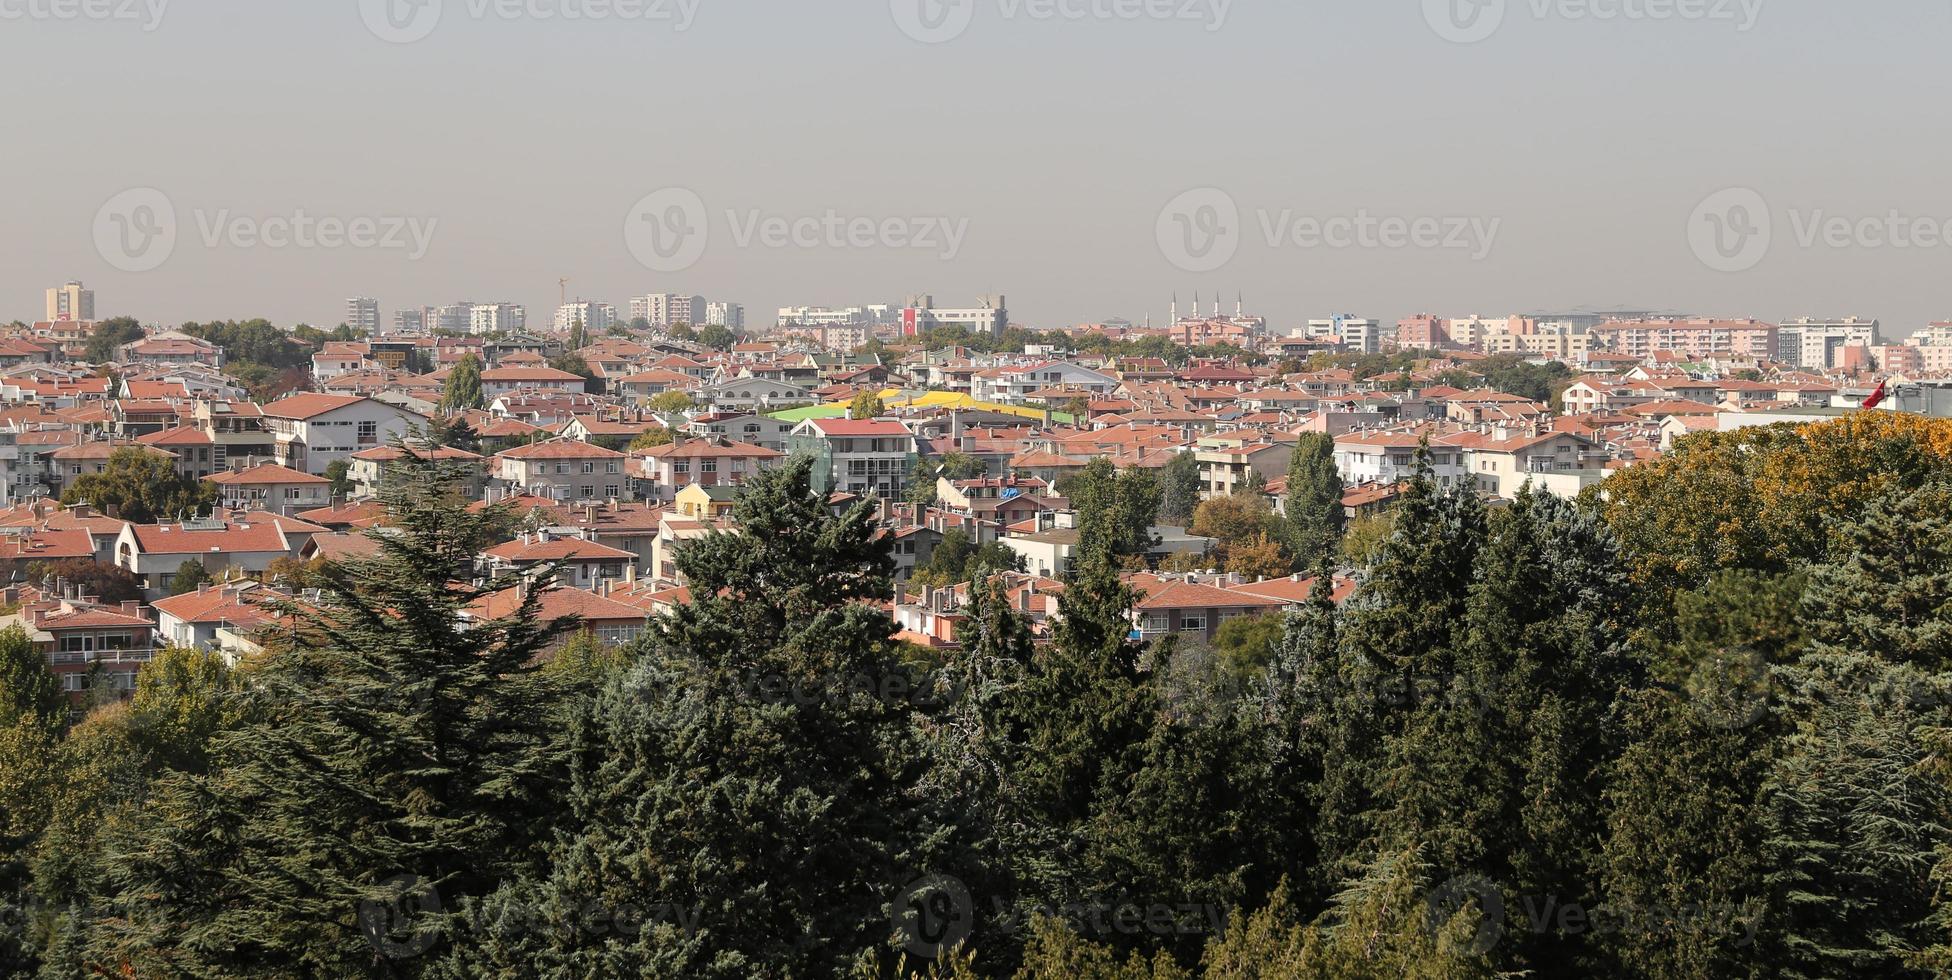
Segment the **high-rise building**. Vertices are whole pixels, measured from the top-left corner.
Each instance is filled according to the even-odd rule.
[[[399,333],[420,333],[426,329],[426,311],[423,307],[396,311],[393,318],[394,330]]]
[[[1779,324],[1779,331],[1795,331],[1799,338],[1796,365],[1802,368],[1824,370],[1843,366],[1841,352],[1848,347],[1870,347],[1880,344],[1878,321],[1852,317],[1837,319],[1823,319],[1804,317]]]
[[[606,330],[617,323],[617,310],[613,305],[581,300],[560,306],[556,313],[554,324],[557,331],[566,332],[580,321],[587,331],[594,332]]]
[[[346,299],[345,323],[356,331],[367,334],[377,333],[381,322],[380,308],[377,299],[366,297],[355,297]]]
[[[1451,342],[1443,319],[1432,314],[1419,314],[1399,320],[1397,327],[1396,346],[1402,349],[1423,350],[1442,350]]]
[[[66,321],[95,321],[95,299],[94,292],[85,288],[80,281],[69,281],[64,285],[46,290],[46,317],[49,322]]]
[[[714,302],[707,305],[706,321],[707,325],[723,326],[736,331],[743,330],[745,326],[745,312],[742,304],[725,302]]]
[[[518,332],[526,329],[526,309],[522,304],[505,303],[475,304],[469,312],[468,332],[477,335]]]
[[[706,323],[707,304],[704,298],[700,296],[669,294],[651,294],[631,299],[631,319],[643,319],[654,327],[667,327],[680,323],[696,326]]]
[[[422,312],[423,328],[429,331],[445,331],[455,333],[465,333],[471,329],[474,310],[477,304],[469,301],[463,301],[452,304],[427,308]]]

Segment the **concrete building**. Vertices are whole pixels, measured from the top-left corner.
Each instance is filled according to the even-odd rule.
[[[1785,350],[1787,339],[1780,335],[1793,333],[1796,339],[1796,367],[1819,371],[1842,367],[1842,349],[1854,346],[1869,348],[1881,344],[1878,321],[1852,317],[1840,319],[1820,319],[1803,317],[1779,325],[1779,353]]]
[[[477,304],[469,310],[468,332],[477,335],[496,333],[514,333],[526,329],[526,310],[523,305],[510,303]]]
[[[745,327],[745,309],[740,303],[716,302],[707,304],[706,325],[722,326],[737,331],[742,331]]]
[[[934,307],[934,298],[928,294],[910,298],[901,312],[900,335],[910,337],[919,336],[931,328],[954,326],[960,326],[977,335],[997,336],[1003,333],[1009,324],[1006,297],[999,295],[982,297],[976,307],[960,309]]]
[[[48,289],[46,293],[46,318],[48,322],[71,321],[92,321],[96,319],[94,292],[85,288],[80,281],[69,281],[58,287]]]
[[[1594,347],[1638,358],[1646,358],[1657,352],[1672,352],[1696,358],[1727,354],[1773,360],[1777,354],[1778,326],[1754,320],[1692,320],[1650,319],[1607,322],[1593,328]]]
[[[613,305],[580,300],[559,307],[555,315],[554,323],[556,331],[567,332],[579,321],[592,334],[606,330],[617,323],[617,310]]]
[[[794,429],[789,440],[791,454],[810,454],[815,460],[811,481],[815,490],[823,493],[839,491],[898,500],[904,493],[920,449],[913,434],[899,422],[886,420],[808,419]]]
[[[670,294],[651,294],[633,298],[630,302],[630,316],[633,321],[640,319],[647,321],[652,327],[667,328],[675,324],[704,325],[708,311],[708,305],[703,296]]]
[[[302,392],[264,406],[262,424],[273,440],[277,464],[314,475],[322,475],[334,460],[349,459],[354,453],[392,443],[395,438],[407,435],[410,426],[425,424],[425,418],[402,408],[366,397]]]
[[[370,335],[380,332],[381,314],[378,300],[370,297],[353,297],[346,300],[345,316],[343,322],[357,332]]]
[[[521,493],[563,502],[626,499],[632,497],[632,479],[626,469],[629,458],[623,453],[568,439],[554,439],[505,451],[495,457],[495,476],[513,486]]]

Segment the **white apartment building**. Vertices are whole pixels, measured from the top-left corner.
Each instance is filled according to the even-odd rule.
[[[526,329],[526,309],[522,304],[502,303],[476,305],[470,309],[468,331],[476,335],[519,332]]]
[[[589,301],[578,301],[560,306],[555,315],[554,325],[557,331],[567,331],[580,321],[588,332],[594,333],[605,330],[617,323],[617,310],[613,305]]]
[[[1392,485],[1413,479],[1416,472],[1415,458],[1421,442],[1420,433],[1401,430],[1370,430],[1347,433],[1334,439],[1334,458],[1341,476],[1349,485],[1370,484]],[[1432,441],[1429,464],[1438,483],[1447,488],[1467,474],[1463,450],[1448,444],[1441,438]]]
[[[422,315],[423,327],[429,331],[440,330],[458,333],[468,332],[471,328],[474,310],[477,304],[466,301],[435,307],[425,308]]]
[[[777,325],[782,328],[797,326],[815,327],[828,326],[870,326],[877,320],[869,307],[851,307],[840,309],[822,307],[800,306],[780,308],[778,312]]]
[[[345,316],[343,322],[357,331],[369,334],[378,333],[380,325],[380,310],[378,300],[370,297],[353,297],[346,300]]]
[[[1783,349],[1781,332],[1794,331],[1798,337],[1796,366],[1808,369],[1825,370],[1841,366],[1841,349],[1851,346],[1875,346],[1880,344],[1878,321],[1852,317],[1840,319],[1821,319],[1805,317],[1785,322],[1779,326],[1779,350]]]
[[[912,297],[902,311],[901,333],[906,336],[916,336],[932,328],[941,327],[960,326],[975,334],[994,336],[1002,334],[1009,324],[1006,298],[1002,295],[981,297],[979,306],[971,308],[936,308],[933,304],[933,296]]]
[[[630,302],[630,316],[632,320],[642,319],[654,327],[666,328],[679,323],[697,326],[706,323],[708,305],[703,296],[670,294],[650,294],[633,298]]]
[[[740,303],[715,302],[707,304],[706,324],[726,327],[735,331],[742,331],[745,326],[745,309]]]
[[[354,453],[391,444],[394,438],[407,436],[410,425],[425,424],[424,416],[366,397],[302,392],[263,406],[263,426],[273,439],[277,464],[305,473],[322,476],[332,461],[350,457]]]

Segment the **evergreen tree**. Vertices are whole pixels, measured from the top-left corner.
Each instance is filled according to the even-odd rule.
[[[531,664],[568,622],[545,627],[536,621],[539,591],[528,591],[510,616],[464,622],[461,614],[514,582],[471,583],[474,558],[490,541],[491,515],[465,506],[462,470],[409,452],[397,465],[406,475],[383,492],[393,531],[375,535],[376,556],[324,565],[320,607],[285,607],[295,624],[290,644],[273,652],[252,678],[266,719],[216,737],[211,773],[164,775],[139,819],[107,844],[116,858],[106,874],[119,917],[92,922],[85,963],[140,975],[236,973],[334,975],[416,973],[411,954],[426,952],[449,919],[441,912],[533,862],[530,839],[552,809],[545,686],[533,679]],[[404,904],[425,913],[394,922],[385,912]]]
[[[1862,653],[1935,671],[1952,670],[1952,484],[1937,482],[1918,489],[1897,488],[1880,495],[1868,508],[1862,520],[1844,523],[1839,534],[1844,543],[1835,561],[1816,567],[1807,597],[1812,637],[1822,649]]]
[[[1771,907],[1759,943],[1773,975],[1798,980],[1847,976],[1924,977],[1938,975],[1912,966],[1916,956],[1938,938],[1933,920],[1938,894],[1933,871],[1952,838],[1952,791],[1921,771],[1930,751],[1917,732],[1921,724],[1944,727],[1944,682],[1862,656],[1813,657],[1791,678],[1800,721],[1764,785],[1762,852]]]
[[[1301,433],[1293,452],[1288,473],[1288,485],[1283,507],[1293,553],[1305,556],[1315,555],[1325,547],[1340,544],[1346,514],[1343,508],[1344,482],[1334,461],[1332,436],[1322,433]]]
[[[1770,716],[1768,672],[1797,658],[1803,643],[1800,607],[1804,581],[1798,576],[1729,571],[1713,577],[1703,588],[1677,594],[1672,614],[1676,639],[1651,658],[1657,687],[1635,693],[1624,714],[1628,745],[1609,771],[1607,831],[1597,879],[1606,900],[1628,910],[1709,909],[1730,928],[1674,930],[1632,929],[1595,937],[1595,972],[1670,980],[1707,976],[1761,976],[1754,931],[1760,922],[1763,894],[1758,805],[1779,729]]]
[[[1486,535],[1486,514],[1473,484],[1440,491],[1429,469],[1427,451],[1419,450],[1417,475],[1399,502],[1390,538],[1382,545],[1375,561],[1362,571],[1360,585],[1343,609],[1338,628],[1337,691],[1326,728],[1344,733],[1346,752],[1327,759],[1316,832],[1324,875],[1331,878],[1345,869],[1374,829],[1371,812],[1383,803],[1375,797],[1393,738],[1407,731],[1419,705],[1459,679],[1452,633],[1463,619],[1479,549]]]
[[[487,934],[454,952],[452,974],[721,976],[834,975],[889,938],[894,893],[930,855],[935,833],[913,795],[923,759],[911,725],[913,671],[900,662],[893,621],[871,603],[888,595],[893,563],[867,504],[836,517],[810,488],[810,460],[802,458],[753,479],[734,508],[737,530],[711,534],[678,551],[677,565],[690,584],[693,601],[655,624],[631,671],[615,680],[571,726],[567,829],[550,848],[547,869],[470,908],[470,915],[489,925],[517,915],[552,927]],[[631,908],[644,928],[626,930],[579,925],[595,908],[613,916]]]
[[[1195,510],[1199,505],[1202,491],[1199,465],[1194,452],[1177,453],[1160,471],[1158,479],[1161,493],[1160,520],[1169,525],[1183,527],[1191,522]]]
[[[485,403],[481,374],[481,360],[475,355],[470,353],[463,356],[450,371],[444,383],[439,408],[441,412],[452,415],[467,410],[477,410],[484,407]]]

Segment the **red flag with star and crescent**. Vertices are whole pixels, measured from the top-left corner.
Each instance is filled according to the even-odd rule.
[[[1878,408],[1888,398],[1888,379],[1880,381],[1877,387],[1872,393],[1862,404],[1862,408],[1868,410]]]

